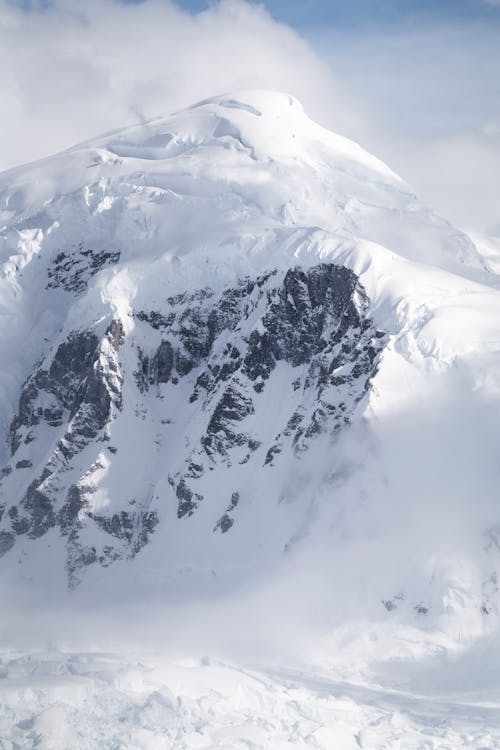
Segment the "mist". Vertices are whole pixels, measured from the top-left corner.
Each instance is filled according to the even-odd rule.
[[[485,623],[480,610],[488,577],[498,562],[499,551],[491,535],[498,526],[497,488],[500,478],[500,464],[497,439],[498,403],[476,392],[467,371],[460,367],[428,379],[426,390],[400,410],[388,411],[352,427],[339,442],[330,443],[331,467],[307,502],[315,507],[300,535],[273,565],[255,569],[228,581],[215,570],[201,590],[197,581],[179,573],[168,585],[150,588],[141,568],[141,554],[132,562],[118,564],[101,574],[100,585],[90,575],[72,592],[55,583],[35,586],[15,575],[3,577],[2,600],[10,602],[0,624],[0,640],[22,650],[102,651],[152,654],[164,658],[218,658],[239,662],[300,664],[303,660],[365,670],[369,668],[381,674],[408,675],[404,664],[411,665],[417,655],[430,657],[438,645],[451,655],[484,641]],[[419,636],[402,639],[404,629]],[[395,657],[401,662],[399,671],[394,672]],[[421,679],[420,672],[412,667],[414,679]],[[417,607],[426,612],[415,620]],[[308,468],[314,479],[315,463]]]

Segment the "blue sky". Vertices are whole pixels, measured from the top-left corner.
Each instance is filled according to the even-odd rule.
[[[411,25],[425,21],[429,23],[443,21],[456,23],[462,21],[483,21],[489,23],[500,23],[500,0],[352,0],[348,3],[344,0],[247,0],[253,4],[264,6],[276,19],[292,26],[302,32],[325,25],[346,28],[387,25]],[[191,13],[198,13],[214,5],[217,0],[174,0],[179,7]],[[55,0],[10,0],[11,4],[30,9],[48,6]],[[140,4],[147,0],[121,0],[125,4]]]
[[[264,6],[275,19],[296,29],[331,67],[337,78],[358,102],[363,102],[358,119],[370,119],[369,127],[352,125],[347,133],[390,163],[408,179],[427,200],[458,223],[467,213],[472,199],[477,201],[476,217],[480,228],[500,233],[500,220],[497,212],[500,178],[495,177],[495,165],[500,163],[500,0],[339,0],[263,0],[256,5]],[[178,0],[178,5],[193,13],[206,9],[211,3],[206,0]]]
[[[491,22],[499,19],[499,6],[482,0],[354,0],[348,3],[343,0],[265,0],[257,4],[264,5],[275,18],[303,31],[322,25],[341,25],[346,27],[387,24],[412,24],[425,20],[456,20],[484,19]],[[210,0],[178,0],[178,5],[191,12],[198,12],[207,8],[210,4]],[[132,2],[139,2],[142,0],[128,0]]]

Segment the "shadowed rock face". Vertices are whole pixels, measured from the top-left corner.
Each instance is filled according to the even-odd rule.
[[[0,556],[14,547],[17,537],[38,538],[55,528],[65,540],[67,569],[71,585],[79,582],[82,569],[95,562],[105,566],[122,557],[133,557],[146,544],[158,523],[160,503],[176,502],[178,519],[191,516],[202,502],[208,502],[205,488],[207,471],[226,472],[237,465],[251,463],[257,473],[272,471],[284,455],[294,457],[313,449],[318,435],[334,436],[351,422],[358,404],[369,389],[384,342],[384,334],[376,330],[368,314],[368,300],[353,271],[323,263],[309,270],[272,271],[255,278],[246,278],[220,294],[205,288],[166,299],[160,309],[135,311],[133,332],[126,336],[122,322],[115,318],[101,337],[94,330],[72,331],[51,351],[24,384],[10,432],[12,460],[2,471],[0,486]],[[115,434],[133,444],[134,426],[155,421],[161,405],[163,417],[154,444],[142,446],[149,455],[170,439],[175,450],[167,449],[160,471],[172,496],[155,498],[157,509],[152,508],[153,491],[144,492],[142,499],[111,497],[111,503],[101,507],[93,501],[106,473],[116,467],[133,477],[134,466],[120,463],[120,452],[113,443]],[[243,487],[233,486],[226,502],[226,510],[209,532],[229,533],[235,522]],[[270,428],[263,411],[267,392],[287,405]],[[184,422],[184,443],[179,449],[178,430]]]
[[[81,243],[71,253],[59,252],[54,259],[48,270],[48,278],[47,289],[63,288],[66,292],[81,293],[87,288],[89,280],[101,270],[107,266],[116,264],[120,259],[120,252],[105,250],[95,251],[86,247]]]
[[[295,267],[284,274],[271,273],[252,280],[246,280],[236,289],[227,290],[205,310],[206,328],[181,326],[180,346],[185,350],[198,352],[190,361],[190,369],[201,368],[189,401],[200,401],[210,417],[195,449],[190,453],[188,471],[175,476],[179,517],[191,515],[203,498],[203,472],[222,463],[229,468],[234,464],[235,449],[239,449],[239,463],[246,463],[254,458],[264,466],[272,466],[282,451],[296,455],[309,449],[313,437],[325,431],[335,433],[348,424],[357,404],[366,393],[376,369],[384,334],[377,332],[367,314],[367,299],[354,274],[346,268],[323,264],[307,271]],[[260,399],[277,368],[282,363],[290,366],[291,385],[296,394],[295,407],[264,452],[264,460],[254,454],[265,445],[259,431],[248,431],[244,425],[247,417],[257,414]],[[234,332],[231,340],[221,346],[220,337],[228,330]],[[202,313],[189,301],[190,316],[199,319]],[[171,330],[177,336],[174,322],[163,331]],[[206,339],[200,342],[200,330],[204,330]],[[189,338],[191,330],[197,346]],[[174,349],[174,362],[179,350]]]
[[[117,353],[124,341],[123,324],[118,320],[113,320],[100,341],[93,331],[72,332],[41,365],[26,382],[21,393],[18,413],[11,424],[10,437],[13,457],[43,453],[44,443],[50,435],[54,444],[47,461],[38,464],[25,457],[15,463],[15,469],[27,466],[33,467],[32,479],[16,503],[11,504],[7,514],[13,534],[36,539],[57,526],[62,535],[68,537],[68,557],[91,558],[93,552],[82,549],[77,536],[83,522],[81,514],[86,504],[83,488],[73,484],[66,486],[62,478],[71,470],[73,462],[86,447],[105,438],[104,430],[115,412],[123,407],[121,394],[123,381]],[[13,477],[8,465],[5,476]],[[3,545],[5,552],[10,540],[6,540]],[[47,434],[46,427],[57,428]],[[73,573],[71,565],[68,572]]]

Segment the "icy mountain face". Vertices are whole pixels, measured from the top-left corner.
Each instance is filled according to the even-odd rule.
[[[498,370],[495,317],[500,311],[495,279],[472,240],[421,205],[406,185],[383,164],[352,143],[311,123],[294,98],[263,91],[212,99],[179,114],[97,139],[40,162],[0,175],[0,313],[0,355],[5,363],[0,381],[0,422],[5,439],[0,489],[0,553],[6,566],[19,562],[42,578],[46,559],[54,558],[73,587],[97,570],[105,574],[134,558],[160,578],[187,567],[206,572],[250,569],[257,559],[277,559],[323,529],[349,539],[343,517],[362,529],[374,506],[383,518],[385,497],[396,493],[365,444],[347,461],[343,445],[353,426],[368,423],[377,440],[378,424],[418,394],[428,375],[461,366],[479,387],[487,351],[490,379],[484,387],[493,394]],[[405,607],[399,595],[409,574],[391,575],[372,596],[383,613]],[[406,602],[412,618],[429,613],[428,586],[417,584]],[[472,585],[475,610],[481,605],[481,578],[489,581],[495,564],[488,558]],[[437,603],[456,585],[432,572]],[[355,466],[369,466],[363,480],[350,480]]]
[[[18,412],[10,427],[12,459],[2,470],[2,496],[20,501],[1,507],[7,521],[1,535],[3,553],[9,551],[20,534],[36,539],[56,526],[66,541],[66,566],[72,583],[78,580],[78,569],[95,562],[105,566],[122,556],[133,557],[148,540],[158,521],[158,505],[176,499],[178,520],[193,514],[205,497],[208,471],[221,474],[218,484],[223,488],[226,469],[247,464],[253,474],[272,471],[282,454],[299,456],[314,446],[314,438],[325,431],[332,436],[349,424],[374,375],[384,339],[367,314],[368,301],[353,272],[331,264],[321,264],[307,271],[298,268],[242,279],[238,285],[216,294],[210,287],[167,298],[160,309],[134,311],[134,331],[126,337],[121,319],[115,317],[100,337],[94,330],[73,331],[53,348],[22,387]],[[156,470],[152,464],[147,489],[134,481],[133,441],[141,432],[140,422],[154,423],[155,432],[144,448],[155,455]],[[245,476],[233,473],[226,490],[227,507],[211,531],[228,532],[235,521],[240,495],[248,492]],[[112,488],[114,474],[136,493],[117,502]],[[163,477],[168,477],[167,498],[149,489]],[[284,401],[275,419],[268,420],[272,398]],[[108,488],[110,505],[95,500]],[[136,457],[144,461],[139,448]]]
[[[2,470],[2,497],[20,499],[1,508],[7,522],[1,534],[2,552],[7,552],[21,535],[36,539],[56,527],[66,542],[66,566],[71,582],[76,582],[81,568],[95,562],[106,566],[121,556],[132,557],[145,545],[158,522],[158,505],[176,502],[178,519],[194,514],[207,492],[207,471],[218,475],[219,492],[225,487],[227,507],[210,531],[228,533],[235,521],[240,496],[248,493],[248,473],[271,472],[284,455],[300,457],[322,432],[333,436],[348,425],[373,378],[384,337],[369,318],[367,297],[351,270],[331,264],[321,264],[306,271],[296,267],[285,272],[276,270],[253,279],[243,278],[237,286],[215,294],[210,287],[167,298],[159,309],[133,311],[134,327],[127,337],[121,319],[114,318],[100,337],[94,330],[72,331],[52,349],[22,387],[18,412],[10,427],[12,459]],[[127,450],[122,453],[123,436],[141,435],[143,421],[155,429],[144,449],[154,456],[146,489],[134,480],[136,469]],[[116,502],[112,488],[115,474],[130,494]],[[167,476],[168,490],[156,495],[155,483]],[[272,399],[283,401],[273,420],[269,420]],[[54,287],[56,275],[49,272],[49,289]],[[108,490],[110,504],[98,500]],[[245,475],[233,470],[247,464]],[[134,457],[144,462],[140,446]]]

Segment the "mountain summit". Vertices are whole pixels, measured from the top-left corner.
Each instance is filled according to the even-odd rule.
[[[41,161],[0,174],[0,351],[3,365],[0,383],[0,424],[3,436],[0,493],[0,565],[14,574],[74,587],[124,581],[130,568],[151,587],[180,582],[185,589],[214,579],[227,583],[273,569],[318,546],[325,550],[337,593],[384,617],[395,611],[413,625],[455,615],[474,634],[497,608],[496,570],[499,545],[488,481],[491,465],[471,468],[482,477],[475,490],[458,452],[448,450],[464,426],[482,418],[482,405],[467,413],[444,439],[433,395],[446,393],[454,416],[466,393],[478,393],[498,407],[500,298],[498,281],[472,240],[420,203],[405,183],[386,166],[352,142],[313,123],[293,96],[253,91],[211,98],[179,113],[97,138]],[[441,546],[431,518],[449,519],[457,534],[455,519],[475,502],[478,523],[467,529],[467,559],[453,559],[453,534]],[[451,471],[451,493],[460,505],[450,505],[445,485]],[[474,462],[466,434],[460,446]],[[429,525],[414,523],[416,506]]]

